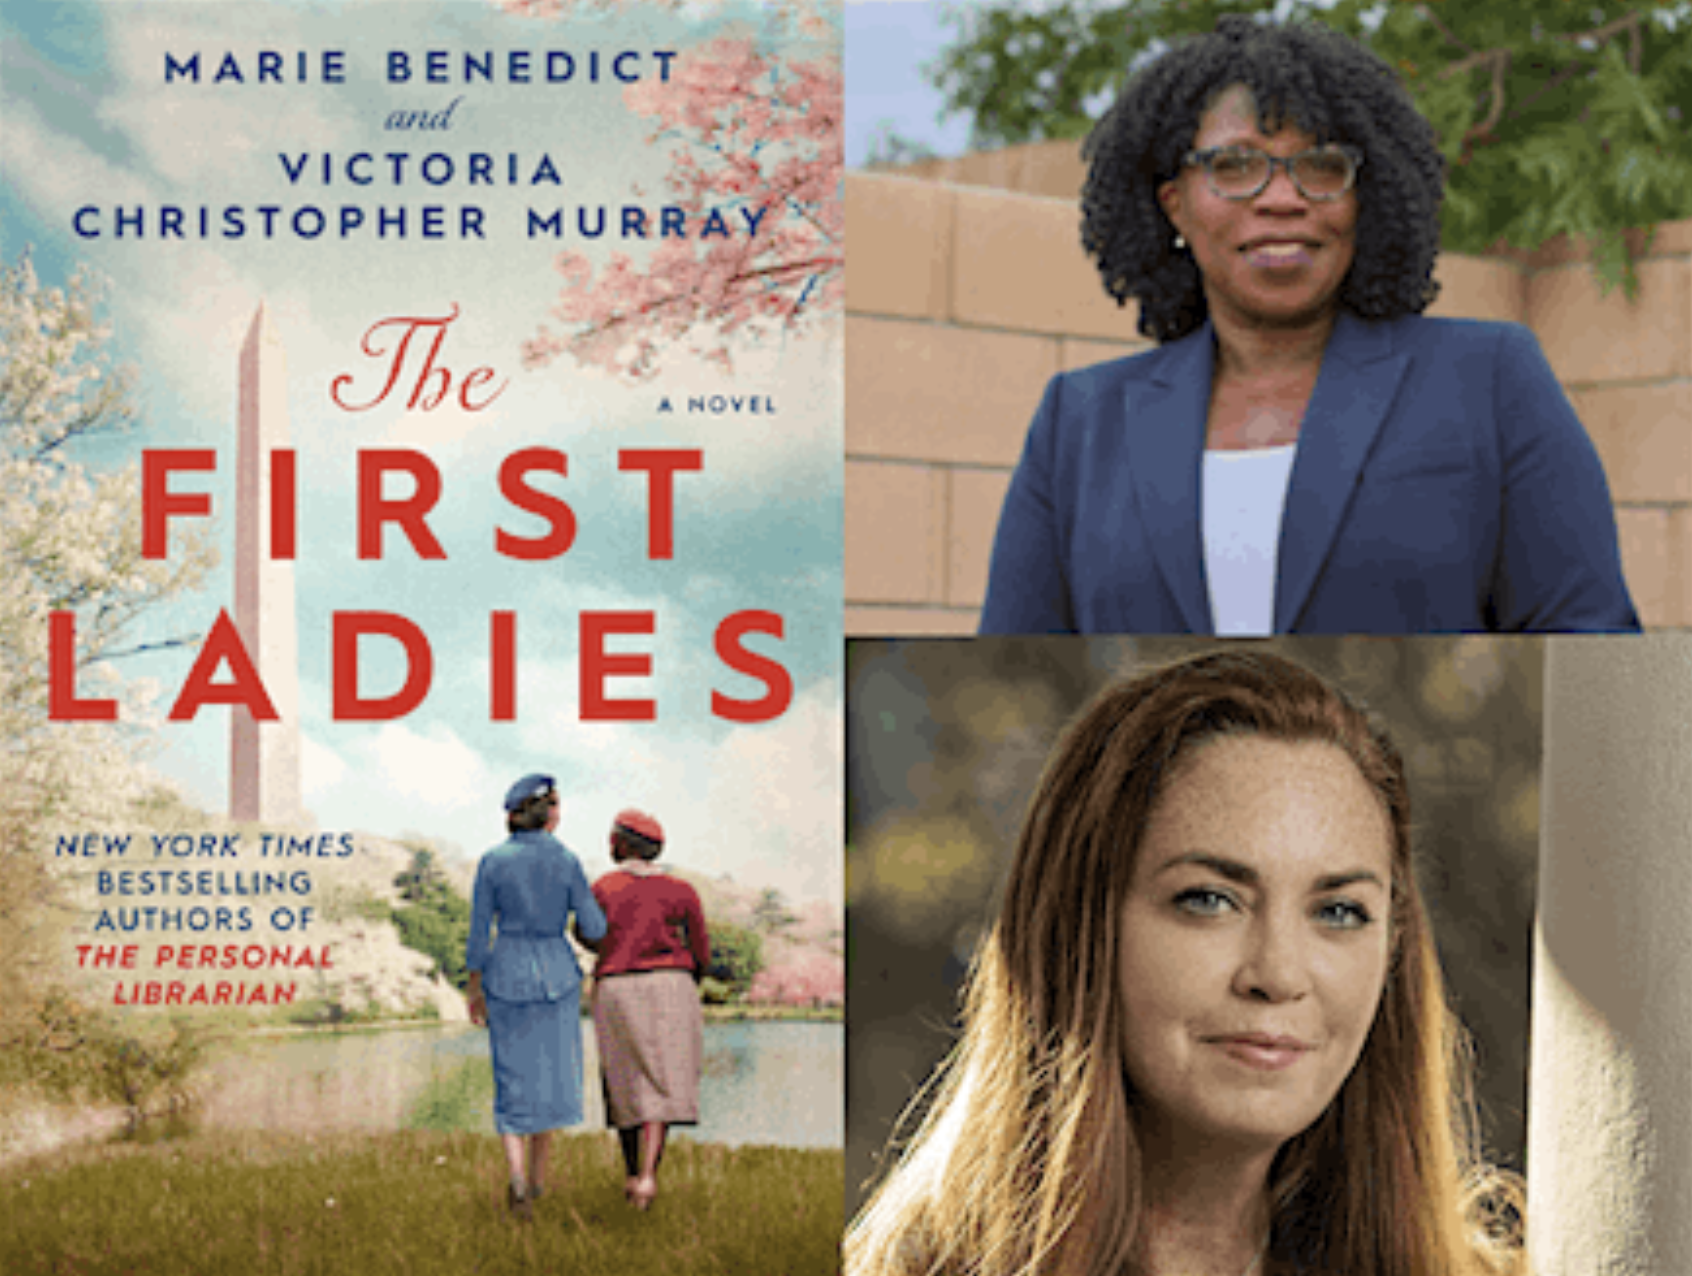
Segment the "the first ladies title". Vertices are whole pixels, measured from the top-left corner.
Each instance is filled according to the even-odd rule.
[[[375,381],[343,371],[329,385],[330,398],[340,410],[359,414],[387,403],[426,413],[448,403],[472,414],[487,409],[507,388],[491,367],[455,371],[441,356],[448,329],[459,313],[456,304],[446,316],[387,316],[370,325],[361,344]],[[423,703],[433,682],[434,656],[428,637],[412,619],[388,611],[358,610],[332,613],[332,720],[385,721],[405,717]],[[444,487],[440,469],[425,453],[408,448],[374,448],[357,453],[357,555],[360,560],[383,560],[388,531],[397,533],[420,560],[444,560],[448,555],[427,521]],[[628,649],[657,634],[657,618],[652,609],[582,611],[578,617],[579,719],[585,721],[654,721],[658,716],[657,700],[612,685],[612,679],[648,679],[658,674],[651,651]],[[714,687],[707,692],[712,716],[738,723],[766,722],[783,714],[793,701],[793,678],[781,662],[747,645],[779,643],[786,634],[781,614],[750,608],[727,615],[714,627],[713,652],[727,671],[762,687],[755,695],[737,696]],[[577,539],[578,517],[564,497],[535,482],[542,476],[568,477],[568,456],[554,447],[534,446],[512,451],[499,466],[497,483],[504,502],[543,521],[546,530],[526,536],[496,526],[492,542],[500,557],[546,563],[567,553]],[[279,715],[244,639],[226,610],[217,616],[167,715],[171,721],[190,721],[207,705],[243,706],[259,721],[276,721]],[[707,464],[701,448],[629,447],[618,450],[617,469],[633,500],[645,496],[647,562],[676,557],[678,490]],[[142,554],[149,559],[166,558],[172,520],[211,517],[212,496],[176,487],[179,476],[217,470],[214,448],[167,448],[142,451]],[[76,683],[76,614],[66,609],[50,614],[49,714],[56,721],[116,721],[117,701],[80,695]],[[267,557],[290,562],[297,554],[297,463],[292,448],[269,453]],[[489,613],[489,713],[491,721],[514,721],[517,717],[517,613],[498,609]],[[374,642],[397,644],[407,670],[400,688],[389,694],[371,695],[360,681],[361,647]],[[408,495],[390,496],[385,482],[392,475],[410,483]]]

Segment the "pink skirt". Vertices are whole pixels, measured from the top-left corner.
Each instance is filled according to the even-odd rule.
[[[697,1124],[702,1050],[702,1017],[695,983],[688,971],[659,970],[610,976],[597,984],[593,1005],[593,1016],[599,1047],[608,1125],[625,1130],[646,1123]]]

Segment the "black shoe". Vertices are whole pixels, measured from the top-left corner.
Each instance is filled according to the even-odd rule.
[[[519,1221],[525,1223],[532,1222],[533,1215],[530,1201],[523,1191],[514,1185],[508,1185],[508,1209],[511,1215]]]

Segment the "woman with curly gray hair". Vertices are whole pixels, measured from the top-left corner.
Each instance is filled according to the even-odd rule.
[[[1434,133],[1388,66],[1353,40],[1314,23],[1273,25],[1233,15],[1137,72],[1085,143],[1082,241],[1112,298],[1137,301],[1139,329],[1157,349],[1053,378],[1038,409],[1002,511],[981,625],[982,632],[1353,632],[1635,630],[1639,623],[1621,573],[1613,506],[1596,452],[1531,333],[1517,324],[1429,318],[1444,176]]]

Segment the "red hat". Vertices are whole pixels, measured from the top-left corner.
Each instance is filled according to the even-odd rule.
[[[627,809],[617,815],[614,821],[614,829],[633,833],[655,844],[662,844],[664,839],[662,828],[656,819],[638,810]]]

